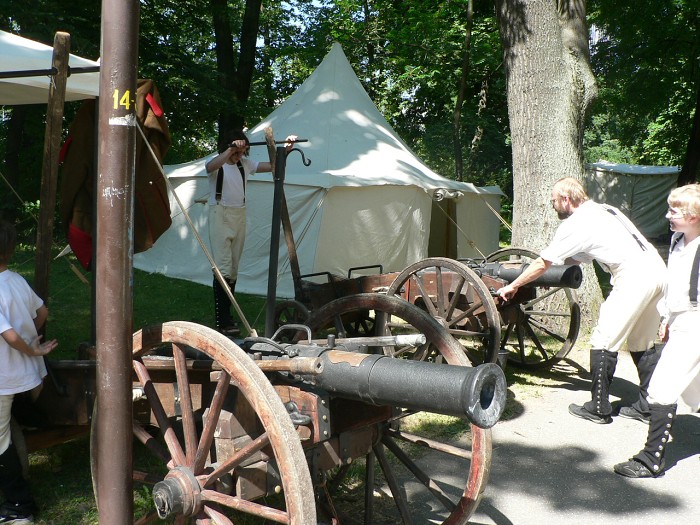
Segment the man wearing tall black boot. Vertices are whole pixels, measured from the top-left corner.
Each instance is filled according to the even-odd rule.
[[[215,275],[213,285],[216,329],[227,336],[234,336],[240,333],[238,325],[233,319],[231,313],[231,302],[228,291],[233,297],[238,276],[239,263],[243,252],[246,233],[246,189],[248,177],[257,173],[271,171],[272,165],[268,162],[256,162],[247,158],[250,146],[249,139],[241,129],[233,133],[228,144],[224,150],[206,163],[205,168],[209,177],[210,194],[208,199],[209,209],[208,219],[210,244],[214,261],[224,279],[224,284]],[[288,136],[285,146],[288,152],[292,147],[297,136]]]
[[[591,201],[579,181],[569,176],[556,182],[551,193],[551,203],[562,222],[559,226],[552,241],[516,280],[496,292],[504,300],[510,300],[520,287],[538,278],[553,264],[577,264],[595,261],[611,276],[612,290],[601,306],[599,318],[590,338],[591,399],[581,405],[571,404],[568,411],[573,415],[600,424],[610,423],[612,411],[609,394],[617,363],[619,349],[626,343],[638,367],[640,383],[644,383],[643,377],[651,377],[655,363],[652,354],[660,316],[655,306],[663,295],[665,265],[657,251],[617,208]],[[640,389],[639,412],[643,412],[646,395]]]

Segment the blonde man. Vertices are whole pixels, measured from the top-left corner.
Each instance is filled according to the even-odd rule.
[[[505,300],[511,299],[519,287],[536,279],[553,264],[577,264],[597,261],[604,270],[611,274],[612,290],[601,306],[599,318],[590,338],[591,400],[581,405],[571,404],[568,411],[573,415],[602,425],[611,422],[612,407],[609,401],[609,391],[616,367],[619,351],[626,343],[637,367],[640,380],[640,397],[631,407],[622,407],[619,415],[647,421],[649,417],[645,391],[660,355],[653,347],[660,317],[655,306],[663,295],[665,266],[656,249],[644,237],[626,216],[616,208],[591,201],[580,182],[574,178],[566,177],[556,182],[551,193],[551,203],[562,222],[559,226],[551,243],[531,265],[512,283],[496,292]]]

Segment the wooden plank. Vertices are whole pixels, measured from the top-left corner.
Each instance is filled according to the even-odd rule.
[[[48,302],[49,273],[56,201],[58,169],[58,164],[68,69],[70,49],[70,34],[57,31],[54,41],[53,66],[57,71],[50,86],[47,111],[41,183],[39,222],[37,230],[37,250],[34,283],[34,290],[44,301]]]

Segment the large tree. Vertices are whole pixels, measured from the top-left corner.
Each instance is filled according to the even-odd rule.
[[[583,134],[586,113],[596,96],[596,84],[590,67],[585,5],[585,0],[495,0],[504,52],[513,165],[513,221],[512,244],[538,251],[548,243],[559,221],[550,204],[551,188],[554,182],[563,176],[583,177]],[[584,300],[584,311],[595,314],[601,297],[594,280],[589,278]]]

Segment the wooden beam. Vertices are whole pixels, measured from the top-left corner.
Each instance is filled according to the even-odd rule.
[[[56,202],[58,170],[58,160],[60,147],[70,48],[70,34],[63,32],[57,32],[54,39],[53,66],[57,72],[50,84],[47,109],[42,171],[40,195],[40,207],[36,246],[36,259],[34,283],[34,290],[46,303],[48,302],[49,274]]]

